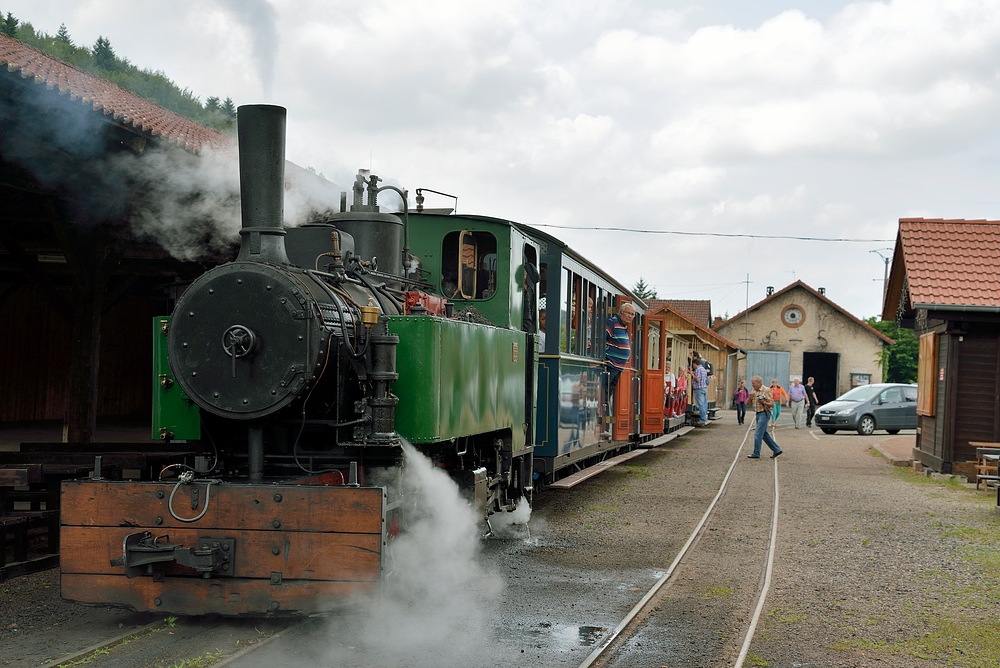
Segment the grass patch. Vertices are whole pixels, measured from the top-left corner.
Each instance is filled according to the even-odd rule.
[[[779,609],[776,608],[770,611],[767,615],[771,618],[781,622],[790,624],[805,621],[808,617],[807,615],[798,611]]]
[[[702,599],[721,598],[727,598],[733,594],[734,590],[729,587],[713,587],[702,591],[700,596]]]
[[[223,652],[212,653],[207,651],[205,654],[191,659],[183,660],[178,663],[172,664],[168,668],[206,668],[213,665],[225,657]]]
[[[746,660],[744,665],[751,666],[759,668],[763,668],[769,665],[767,661],[758,655],[754,653],[748,653]]]
[[[93,651],[81,657],[59,664],[57,668],[70,668],[89,664],[102,657],[110,655],[111,651],[127,645],[141,637],[161,632],[168,628],[172,628],[176,625],[177,617],[169,617],[164,619],[163,626],[148,628],[129,635],[114,643]]]

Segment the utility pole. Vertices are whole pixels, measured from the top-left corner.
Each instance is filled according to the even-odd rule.
[[[889,268],[892,258],[893,249],[889,248],[882,249],[878,249],[869,251],[870,253],[874,253],[883,259],[884,265],[883,294],[883,298],[884,298],[888,285],[888,280]],[[888,255],[884,255],[883,252],[888,252]]]

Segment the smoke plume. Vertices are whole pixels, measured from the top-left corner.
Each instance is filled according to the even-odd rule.
[[[279,41],[277,26],[278,15],[274,7],[266,0],[221,0],[221,5],[250,32],[253,58],[260,75],[264,99],[269,100],[273,81]]]

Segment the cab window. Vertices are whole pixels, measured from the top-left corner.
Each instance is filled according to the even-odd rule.
[[[443,295],[450,299],[483,300],[491,298],[497,292],[497,247],[496,238],[491,233],[462,230],[447,234],[443,239],[441,288]]]

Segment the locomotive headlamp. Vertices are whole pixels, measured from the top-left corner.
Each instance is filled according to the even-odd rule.
[[[370,296],[369,298],[368,305],[360,307],[362,324],[368,329],[370,329],[378,322],[379,310]]]

